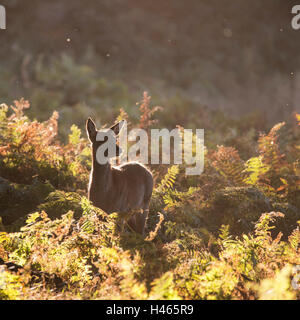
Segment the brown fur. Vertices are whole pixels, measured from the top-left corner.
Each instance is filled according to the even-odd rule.
[[[141,164],[137,162],[129,162],[119,166],[113,166],[109,163],[102,165],[97,162],[96,157],[97,148],[104,142],[96,141],[97,130],[93,121],[89,118],[86,125],[88,136],[92,144],[92,169],[90,177],[90,181],[88,191],[89,200],[96,206],[108,213],[117,212],[129,212],[135,209],[142,209],[142,213],[135,213],[128,222],[132,229],[139,233],[144,234],[145,226],[149,210],[149,203],[151,198],[153,187],[153,178],[151,172]],[[110,128],[117,136],[119,133],[120,122]],[[120,155],[120,149],[116,144],[117,156]]]

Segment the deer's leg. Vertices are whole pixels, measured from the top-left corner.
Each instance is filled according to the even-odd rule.
[[[136,213],[132,214],[131,216],[127,221],[127,223],[132,230],[136,231]]]
[[[138,210],[134,210],[133,214],[132,215],[127,221],[127,223],[130,228],[131,229],[137,233],[141,234],[142,235],[144,234],[144,230],[145,222],[146,218],[144,210],[140,209]]]
[[[149,209],[147,205],[146,207],[142,209],[139,213],[136,214],[136,231],[142,235],[143,237],[145,234],[145,229],[148,217],[149,211]]]
[[[121,218],[120,221],[120,232],[124,232],[125,227],[126,223],[128,226],[128,220],[130,220],[132,215],[131,215],[130,211],[121,211],[123,212],[119,212],[120,218]],[[133,220],[130,225],[131,230],[133,226],[131,225],[135,225],[134,222]]]
[[[131,217],[127,220],[127,223],[132,230],[144,236],[145,232],[145,228],[149,212],[149,204],[147,204],[142,208],[144,209],[135,210]]]
[[[120,230],[122,234],[124,231],[125,223],[125,219],[124,217],[121,221],[121,230]]]

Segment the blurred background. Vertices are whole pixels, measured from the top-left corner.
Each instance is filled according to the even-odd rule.
[[[61,0],[1,0],[7,11],[7,30],[0,30],[0,101],[9,104],[22,97],[30,101],[31,107],[28,112],[31,118],[42,120],[49,118],[55,109],[59,112],[59,131],[62,138],[66,137],[73,122],[82,128],[88,115],[94,117],[98,124],[113,123],[121,107],[132,117],[139,117],[137,104],[142,98],[143,92],[147,91],[152,97],[152,104],[165,107],[158,115],[161,127],[174,127],[178,124],[188,128],[198,127],[213,131],[219,126],[222,130],[210,139],[216,143],[233,143],[236,136],[243,134],[256,138],[249,130],[266,130],[279,121],[288,120],[292,113],[300,109],[300,30],[296,31],[291,28],[292,8],[298,1],[280,0],[217,0],[163,0],[101,0],[97,1]]]

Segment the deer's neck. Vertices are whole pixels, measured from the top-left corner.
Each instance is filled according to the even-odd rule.
[[[91,200],[96,199],[103,198],[101,197],[105,198],[105,194],[107,194],[111,188],[112,182],[112,170],[111,165],[110,163],[104,164],[99,164],[96,159],[95,151],[93,149],[92,165],[92,169],[90,177],[90,182],[89,191]]]

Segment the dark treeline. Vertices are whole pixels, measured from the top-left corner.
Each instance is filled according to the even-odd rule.
[[[264,111],[271,124],[285,117],[299,107],[297,90],[300,81],[297,76],[300,65],[300,33],[291,28],[291,9],[295,2],[284,0],[244,1],[227,0],[223,1],[175,0],[170,1],[106,0],[99,1],[33,0],[10,0],[1,2],[7,9],[7,30],[1,33],[1,69],[6,67],[10,59],[15,67],[24,64],[24,56],[29,55],[34,57],[39,54],[55,56],[65,52],[79,59],[92,47],[95,53],[90,62],[95,68],[100,69],[104,76],[125,81],[134,89],[138,86],[138,97],[141,92],[140,87],[152,90],[164,88],[167,95],[177,91],[202,104],[235,112],[239,114],[258,109]]]

